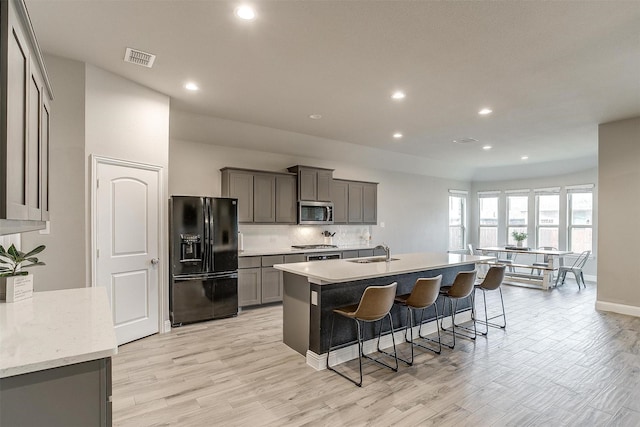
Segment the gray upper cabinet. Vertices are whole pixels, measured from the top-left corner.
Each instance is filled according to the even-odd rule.
[[[276,214],[275,196],[276,188],[276,178],[274,175],[266,174],[254,174],[254,222],[263,223],[271,223],[275,222]]]
[[[18,232],[45,227],[43,221],[49,219],[49,138],[52,92],[44,66],[24,3],[20,0],[2,1],[0,7],[2,57],[0,75],[5,76],[0,87],[0,125],[0,219],[21,221],[13,231]],[[3,223],[1,228],[3,233],[11,228]],[[29,225],[23,221],[37,221],[38,225]]]
[[[334,207],[334,224],[377,224],[377,183],[355,181],[334,179],[332,185],[332,196]]]
[[[331,201],[331,185],[333,178],[333,170],[317,170],[317,201]]]
[[[349,185],[348,181],[336,179],[332,180],[331,197],[334,207],[334,224],[344,224],[348,223],[348,217]]]
[[[333,176],[333,169],[326,169],[297,165],[288,168],[288,171],[297,174],[298,180],[298,200],[311,201],[331,201],[331,191]]]
[[[363,223],[368,224],[377,224],[377,183],[363,183],[363,201],[362,205],[363,215]]]
[[[349,185],[348,212],[348,223],[363,223],[363,194],[364,188],[362,183],[358,182],[350,182]]]
[[[286,223],[295,224],[297,220],[296,177],[292,175],[276,175],[275,197],[276,211],[276,223]]]
[[[252,172],[227,168],[222,168],[222,189],[221,193],[223,197],[238,198],[238,222],[254,222],[254,184],[253,182],[254,176]]]
[[[238,218],[240,223],[272,223],[295,224],[297,203],[296,196],[296,176],[292,174],[260,171],[229,168],[221,168],[222,178],[222,189],[221,193],[223,197],[233,197],[238,199]]]

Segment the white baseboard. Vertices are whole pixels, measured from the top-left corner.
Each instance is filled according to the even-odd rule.
[[[331,366],[351,360],[358,358],[358,343],[331,352]],[[325,370],[327,365],[327,352],[319,355],[309,350],[306,352],[306,364],[317,370]],[[377,339],[375,338],[365,342],[363,346],[363,353],[368,354],[377,351]],[[422,324],[422,334],[431,334],[437,332],[437,325],[435,321]],[[380,348],[385,349],[392,347],[393,343],[390,333],[381,337]],[[405,342],[405,338],[404,329],[394,332],[395,344],[397,345]],[[457,320],[462,323],[471,320],[471,311],[466,311],[456,315]],[[444,323],[445,327],[451,327],[451,318],[449,317],[444,319]],[[418,332],[418,326],[413,328],[414,337]]]
[[[163,329],[162,333],[167,333],[171,331],[171,321],[169,320],[165,320],[163,324]]]
[[[603,301],[597,301],[595,306],[596,310],[601,311],[612,312],[632,316],[636,317],[640,317],[640,307],[621,304]]]

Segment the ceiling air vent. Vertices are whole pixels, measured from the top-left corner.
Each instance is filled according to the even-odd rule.
[[[462,144],[466,144],[478,142],[478,140],[477,139],[465,137],[466,138],[462,138],[454,140],[452,141],[455,143]]]
[[[131,48],[127,48],[125,54],[124,61],[146,67],[151,68],[157,56],[155,55]]]

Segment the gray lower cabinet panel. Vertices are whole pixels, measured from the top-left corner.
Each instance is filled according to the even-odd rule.
[[[272,267],[262,267],[262,303],[278,302],[283,300],[283,272]]]
[[[261,285],[262,281],[261,276],[261,268],[257,267],[258,268],[247,268],[238,270],[238,303],[239,307],[261,304],[262,298]]]
[[[0,379],[0,426],[45,426],[49,427],[92,426],[111,426],[111,358],[105,358],[76,364],[4,378]]]

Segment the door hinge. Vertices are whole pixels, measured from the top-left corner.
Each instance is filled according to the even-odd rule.
[[[96,257],[99,258],[100,254],[100,252],[98,248],[96,251]]]

